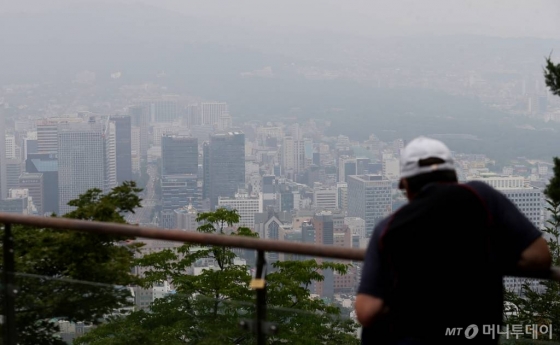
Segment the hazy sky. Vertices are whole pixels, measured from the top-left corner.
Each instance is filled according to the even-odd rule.
[[[306,29],[336,31],[371,36],[385,36],[419,34],[478,34],[494,36],[519,37],[526,36],[549,38],[560,38],[560,0],[336,0],[150,0],[119,0],[126,3],[143,3],[172,10],[201,18],[211,18],[270,30],[295,31]],[[91,1],[77,0],[0,0],[0,12],[50,8]]]

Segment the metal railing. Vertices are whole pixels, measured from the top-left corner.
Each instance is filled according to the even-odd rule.
[[[14,270],[14,246],[11,228],[12,224],[16,224],[42,228],[48,228],[99,234],[116,235],[142,239],[153,239],[249,249],[257,250],[257,259],[256,276],[251,285],[256,291],[257,318],[253,321],[241,321],[241,326],[257,334],[257,344],[265,344],[267,334],[277,332],[277,326],[266,322],[266,284],[264,275],[265,257],[265,252],[276,252],[305,255],[311,257],[317,257],[341,259],[357,261],[363,261],[365,254],[365,249],[346,248],[326,245],[310,244],[236,236],[227,236],[181,230],[167,230],[151,227],[141,227],[134,225],[77,220],[62,218],[28,216],[16,214],[0,213],[0,223],[4,224],[3,252],[4,268],[2,273],[5,315],[3,325],[5,330],[3,344],[10,345],[16,345],[15,305],[14,301],[15,293]],[[554,267],[546,271],[522,271],[509,272],[508,276],[554,280],[560,282],[560,267]]]

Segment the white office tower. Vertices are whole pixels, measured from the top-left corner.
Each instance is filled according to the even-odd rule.
[[[236,193],[234,198],[224,197],[219,197],[218,202],[218,207],[222,207],[237,210],[240,217],[239,224],[240,227],[247,227],[253,229],[255,225],[255,214],[263,212],[263,206],[262,193],[255,195],[250,195],[246,193]]]
[[[38,153],[58,153],[58,128],[60,125],[76,123],[83,123],[84,119],[81,117],[54,117],[41,120],[37,121],[37,147]]]
[[[287,175],[293,179],[295,174],[302,172],[305,168],[305,158],[304,141],[300,140],[293,136],[286,136],[283,141],[282,154],[282,166]]]
[[[384,178],[380,175],[375,175],[370,174],[366,175],[352,175],[347,177],[348,189],[348,217],[359,217],[365,220],[366,236],[370,237],[376,224],[392,212],[392,182]]]
[[[391,155],[392,156],[386,156],[384,155],[382,163],[382,173],[385,178],[390,180],[395,181],[400,179],[400,164],[399,159]]]
[[[6,150],[5,145],[6,141],[5,136],[6,126],[5,128],[4,109],[4,104],[0,102],[0,200],[7,198],[8,194],[7,185],[7,173],[6,168],[7,164],[6,159]]]
[[[37,139],[38,153],[57,153],[58,149],[58,124],[47,120],[42,120],[37,123]]]
[[[201,125],[218,125],[219,122],[222,115],[229,112],[227,103],[210,102],[206,103],[202,103],[200,107],[201,121]]]
[[[335,187],[330,188],[324,187],[315,187],[313,193],[313,203],[314,207],[318,210],[334,210],[338,208],[338,189]]]
[[[117,176],[117,160],[116,137],[116,127],[114,122],[110,121],[110,117],[108,117],[105,124],[105,131],[104,135],[105,143],[105,191],[109,191],[118,185]]]
[[[179,104],[179,97],[175,95],[163,95],[162,97],[155,99],[145,99],[138,102],[137,104],[145,109],[148,121],[158,123],[168,123],[173,122],[177,120],[181,117],[181,108]]]
[[[5,155],[7,159],[15,159],[20,157],[17,155],[16,142],[15,136],[12,134],[5,134]]]
[[[58,131],[58,168],[59,190],[59,213],[63,215],[75,209],[67,205],[69,201],[75,199],[81,194],[92,188],[96,188],[103,190],[105,183],[105,158],[104,129],[102,124],[90,122],[89,123],[60,125]]]

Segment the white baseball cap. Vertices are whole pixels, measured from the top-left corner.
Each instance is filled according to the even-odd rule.
[[[439,170],[450,170],[455,171],[455,167],[451,152],[447,146],[441,141],[421,136],[408,143],[401,153],[401,178],[408,178],[419,175]],[[429,158],[438,158],[442,160],[442,163],[425,166],[420,166],[420,161]]]

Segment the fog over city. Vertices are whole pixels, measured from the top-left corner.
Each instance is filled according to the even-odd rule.
[[[333,108],[360,118],[359,122],[344,125],[337,134],[354,135],[364,139],[371,134],[368,127],[399,131],[397,137],[409,138],[421,132],[429,134],[465,132],[489,141],[480,131],[481,122],[494,121],[496,116],[524,113],[527,100],[512,98],[545,92],[542,73],[545,57],[560,51],[560,5],[555,1],[530,1],[521,1],[353,1],[342,3],[334,1],[277,2],[245,1],[225,2],[141,1],[91,2],[83,1],[31,1],[5,2],[1,7],[0,35],[4,48],[0,58],[0,77],[4,84],[43,82],[70,82],[77,73],[88,70],[96,74],[97,85],[112,81],[107,87],[126,84],[153,82],[166,87],[167,92],[228,102],[235,116],[244,120],[283,116],[290,112],[301,111],[301,116],[338,120]],[[457,123],[435,124],[436,128],[418,128],[411,130],[390,121],[397,115],[407,117],[411,112],[422,118],[438,116],[454,118]],[[513,127],[533,127],[538,131],[543,125],[532,117],[514,120]],[[474,152],[486,146],[470,142],[457,144],[450,142],[452,146]],[[121,77],[116,81],[110,76],[118,71]],[[498,146],[511,147],[510,143],[497,142]],[[548,132],[538,139],[551,140]],[[77,101],[62,97],[60,103]],[[558,101],[551,98],[551,111]],[[479,122],[471,122],[472,117],[480,117]],[[556,123],[547,126],[556,131]]]
[[[547,0],[525,1],[521,0],[503,1],[462,0],[458,1],[433,0],[421,1],[406,0],[396,1],[372,1],[356,0],[345,2],[331,0],[285,1],[263,1],[251,0],[229,1],[187,1],[169,0],[155,1],[131,0],[111,2],[79,0],[57,0],[35,1],[23,0],[18,2],[3,1],[0,11],[4,13],[12,13],[20,11],[40,11],[64,8],[71,6],[95,4],[106,11],[112,11],[116,3],[126,4],[132,6],[152,6],[169,10],[189,17],[202,18],[221,23],[222,28],[234,26],[245,26],[259,31],[298,32],[314,30],[349,34],[372,37],[430,34],[439,35],[462,34],[476,34],[489,36],[512,37],[560,38],[560,25],[557,20],[560,13],[560,6],[557,1]]]

